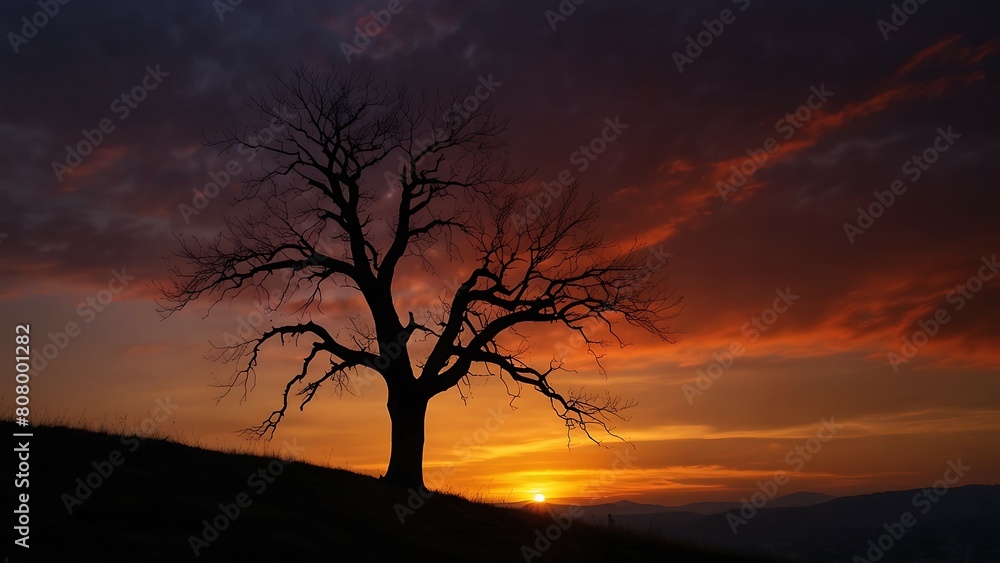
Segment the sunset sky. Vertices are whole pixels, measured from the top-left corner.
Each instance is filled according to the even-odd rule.
[[[740,498],[781,470],[792,477],[780,494],[809,490],[839,495],[929,486],[958,458],[971,468],[963,484],[1000,482],[1000,196],[997,183],[1000,115],[1000,42],[995,37],[996,6],[983,2],[926,2],[894,31],[877,23],[892,20],[893,2],[587,1],[563,18],[545,14],[558,2],[401,1],[401,11],[348,62],[343,48],[386,2],[249,3],[223,11],[211,2],[66,4],[25,42],[9,39],[0,62],[0,309],[10,335],[15,324],[31,323],[36,355],[52,339],[66,346],[32,378],[33,417],[140,422],[167,398],[179,408],[157,429],[179,440],[214,448],[242,446],[234,432],[261,422],[279,404],[282,385],[300,369],[303,348],[270,346],[261,360],[256,387],[241,404],[239,392],[214,402],[234,368],[205,357],[245,323],[266,328],[253,301],[193,307],[162,321],[154,303],[180,236],[217,233],[240,181],[231,182],[196,215],[181,212],[231,157],[203,144],[203,136],[242,118],[241,102],[271,84],[275,73],[298,63],[371,72],[381,79],[427,91],[471,90],[492,80],[490,102],[511,121],[507,136],[512,164],[537,171],[532,183],[551,182],[566,170],[600,201],[602,229],[612,238],[642,237],[650,251],[672,254],[666,275],[685,303],[673,345],[624,327],[628,348],[607,350],[605,378],[584,350],[570,349],[561,388],[585,386],[638,400],[630,418],[614,428],[630,445],[600,434],[606,449],[575,433],[569,449],[565,428],[540,395],[527,392],[511,406],[500,382],[479,382],[465,405],[455,389],[431,400],[424,477],[446,474],[443,489],[518,501],[542,492],[550,499],[605,499],[668,504]],[[304,412],[291,411],[270,446],[296,439],[308,461],[378,475],[389,460],[389,427],[384,386],[378,381],[342,398],[321,391]],[[434,281],[416,264],[396,285],[413,310],[431,306]],[[60,174],[68,152],[104,121],[114,127],[77,166]],[[18,33],[39,5],[6,1],[0,9],[2,31]],[[536,360],[571,347],[571,334],[538,327]],[[721,17],[731,20],[696,57],[685,53],[689,41]],[[617,120],[621,131],[593,161],[577,153]],[[324,324],[337,328],[356,302],[330,300]],[[131,107],[119,99],[145,81],[145,98]],[[826,442],[808,441],[824,428],[832,419],[837,433]],[[14,382],[0,388],[4,411],[12,410]],[[727,188],[736,167],[751,171],[744,184]],[[59,335],[71,321],[81,330],[67,339]],[[924,345],[920,325],[938,327]],[[859,218],[859,208],[874,208],[875,219]],[[750,166],[748,150],[766,163]]]

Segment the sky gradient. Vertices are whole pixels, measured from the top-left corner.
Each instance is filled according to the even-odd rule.
[[[0,59],[0,234],[0,308],[7,326],[30,322],[37,351],[50,341],[65,348],[33,372],[33,412],[67,420],[142,420],[167,397],[179,408],[158,430],[205,447],[240,446],[233,432],[261,422],[278,404],[280,388],[300,367],[303,348],[270,346],[262,357],[256,387],[242,403],[238,392],[216,404],[214,382],[228,380],[233,367],[205,358],[226,334],[270,324],[251,301],[190,309],[161,321],[154,302],[180,236],[217,233],[240,183],[234,178],[194,214],[195,197],[233,158],[203,144],[203,136],[245,118],[240,105],[293,64],[340,65],[419,90],[468,90],[490,81],[489,101],[511,122],[506,135],[514,165],[537,170],[532,185],[554,181],[566,170],[601,202],[601,225],[609,238],[641,237],[651,251],[672,254],[665,273],[684,300],[676,344],[624,329],[628,348],[607,350],[604,375],[566,333],[536,328],[538,358],[565,353],[577,374],[565,374],[561,385],[610,390],[640,403],[615,430],[632,445],[607,437],[604,449],[575,434],[569,449],[565,429],[541,396],[527,392],[513,405],[498,381],[475,387],[466,404],[454,390],[431,400],[425,456],[426,479],[453,491],[525,501],[538,491],[553,499],[622,499],[669,504],[740,498],[781,470],[792,476],[780,494],[806,490],[839,495],[929,486],[958,458],[971,469],[963,484],[1000,482],[1000,199],[996,184],[1000,42],[995,37],[996,7],[984,2],[927,2],[894,31],[877,23],[893,16],[892,2],[590,2],[561,19],[545,15],[557,2],[405,2],[377,36],[354,52],[355,31],[389,3],[244,3],[220,14],[211,2],[67,4],[24,43],[9,38]],[[291,411],[271,444],[297,439],[309,461],[379,474],[389,458],[389,426],[383,384],[373,382],[342,398],[321,391],[304,412]],[[416,264],[395,286],[412,310],[430,306],[435,284]],[[38,4],[14,1],[0,7],[0,30],[18,33]],[[66,146],[75,147],[104,126],[99,144],[75,166]],[[617,120],[617,136],[591,158],[581,149]],[[330,301],[325,323],[343,323],[354,304]],[[686,49],[706,28],[721,30],[706,47]],[[828,441],[814,440],[826,420],[837,430]],[[0,389],[4,409],[12,408],[12,383]],[[79,335],[62,336],[73,322]]]

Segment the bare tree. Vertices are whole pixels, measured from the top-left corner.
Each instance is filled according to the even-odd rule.
[[[405,88],[390,88],[365,75],[299,68],[248,104],[256,118],[270,122],[276,134],[261,137],[235,125],[209,141],[223,148],[260,154],[260,173],[244,175],[244,189],[236,205],[247,210],[226,220],[227,229],[215,238],[181,238],[173,282],[164,288],[161,310],[166,317],[202,297],[214,305],[249,290],[272,311],[281,311],[294,322],[268,328],[254,338],[220,347],[222,360],[239,362],[226,391],[242,386],[245,395],[255,383],[258,354],[267,342],[308,339],[310,347],[300,369],[285,385],[280,407],[250,433],[271,436],[297,394],[301,410],[323,385],[343,394],[353,379],[377,372],[387,387],[392,443],[385,479],[404,487],[421,487],[426,406],[433,396],[456,387],[460,392],[476,376],[501,378],[514,401],[525,385],[543,394],[570,430],[581,429],[592,441],[591,424],[611,433],[610,422],[634,403],[615,396],[556,390],[551,376],[564,368],[560,359],[536,366],[525,361],[530,343],[516,329],[529,324],[557,324],[577,333],[599,363],[603,347],[620,341],[613,324],[627,322],[670,342],[672,332],[663,322],[676,314],[679,302],[653,273],[639,246],[604,242],[595,230],[595,202],[581,200],[575,187],[554,199],[542,218],[527,224],[517,220],[527,175],[510,171],[501,139],[507,124],[475,96],[412,94]],[[412,311],[398,311],[394,299],[394,281],[407,263],[416,274],[434,275],[429,252],[441,247],[457,258],[462,280],[438,308],[417,318]],[[359,294],[364,304],[344,327],[326,327],[321,315],[324,292]]]

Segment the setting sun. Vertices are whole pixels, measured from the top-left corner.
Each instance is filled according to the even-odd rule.
[[[545,501],[545,495],[541,493],[536,493],[533,498],[535,502],[539,502],[540,503]]]

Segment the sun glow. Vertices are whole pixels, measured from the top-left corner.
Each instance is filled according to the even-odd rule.
[[[540,503],[545,501],[545,495],[541,493],[536,493],[533,498],[535,502],[539,502]]]

